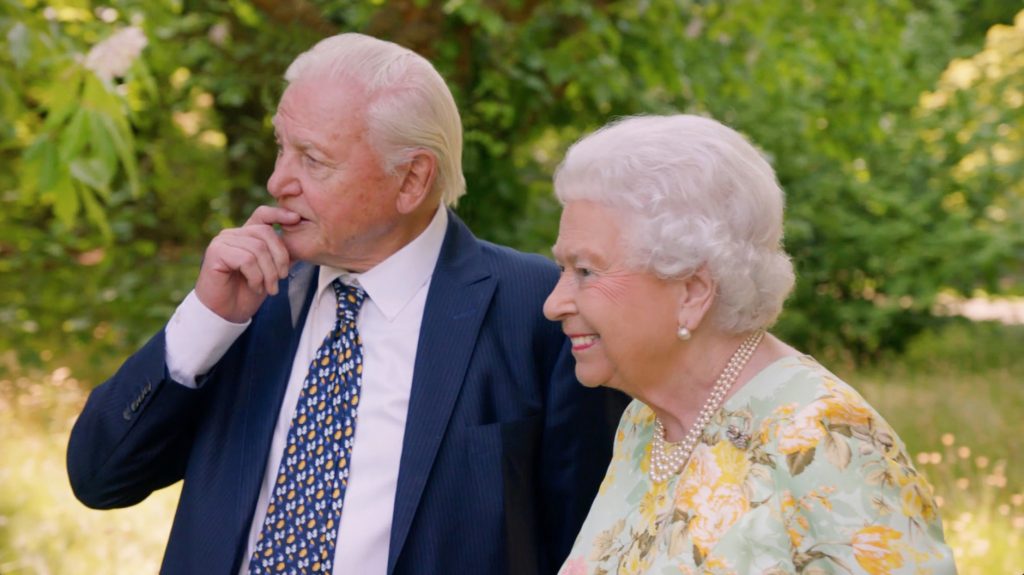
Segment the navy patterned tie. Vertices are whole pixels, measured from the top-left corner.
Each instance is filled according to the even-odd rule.
[[[287,436],[286,444],[263,524],[249,567],[249,574],[280,574],[331,573],[338,530],[348,478],[361,387],[362,347],[356,324],[357,317],[366,295],[362,289],[345,285],[338,279],[332,283],[338,302],[337,319],[333,328],[317,351],[303,385]]]

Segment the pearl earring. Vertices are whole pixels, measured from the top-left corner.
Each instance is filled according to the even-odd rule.
[[[684,341],[689,340],[692,335],[691,331],[684,325],[681,325],[677,332],[677,336],[679,340]]]

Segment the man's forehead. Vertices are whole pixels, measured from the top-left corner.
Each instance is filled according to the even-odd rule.
[[[286,121],[276,112],[271,119],[271,123],[273,127],[273,132],[276,137],[282,137],[284,132],[286,132],[285,126],[282,124]]]
[[[336,129],[342,124],[353,126],[353,129],[360,128],[369,102],[366,94],[357,87],[337,83],[338,77],[321,81],[316,79],[301,79],[289,84],[277,105],[275,112],[271,118],[271,122],[275,129],[286,128],[290,130],[297,126],[314,129]]]

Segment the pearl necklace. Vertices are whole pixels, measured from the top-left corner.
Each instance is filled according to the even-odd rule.
[[[764,336],[764,330],[757,330],[744,341],[730,359],[722,373],[718,376],[710,395],[701,408],[697,418],[682,441],[669,443],[665,439],[665,430],[661,421],[656,417],[652,440],[649,473],[651,480],[656,483],[661,483],[678,473],[687,462],[701,437],[705,428],[721,404],[724,398],[753,354]]]

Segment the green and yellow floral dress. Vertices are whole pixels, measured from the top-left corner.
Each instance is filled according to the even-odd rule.
[[[661,484],[653,484],[648,475],[654,414],[646,405],[635,400],[624,413],[615,438],[614,453],[605,478],[561,575],[621,574],[717,574],[846,573],[940,575],[956,573],[951,551],[944,541],[941,524],[929,484],[916,471],[895,432],[860,395],[809,356],[781,358],[760,372],[723,405],[706,429],[683,473]]]

